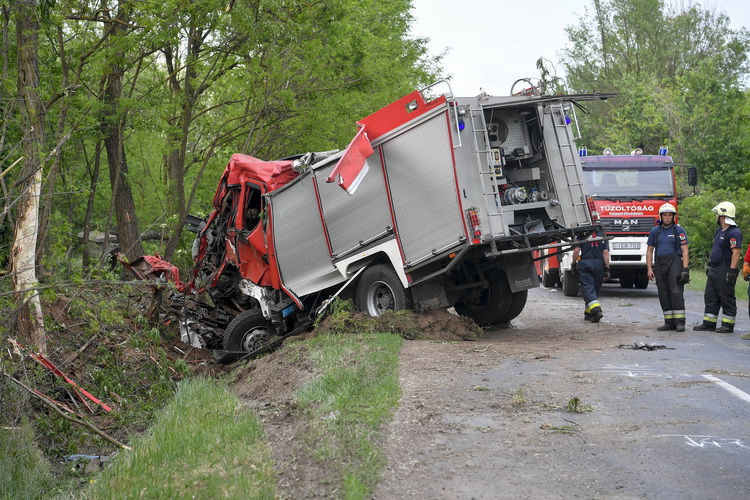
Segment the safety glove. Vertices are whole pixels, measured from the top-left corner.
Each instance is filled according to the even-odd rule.
[[[678,284],[683,285],[684,285],[690,282],[689,272],[689,268],[685,267],[683,267],[677,279]]]
[[[726,280],[728,284],[732,287],[734,287],[736,283],[737,278],[739,274],[739,270],[735,268],[730,268],[727,273],[726,276]]]
[[[750,281],[750,263],[745,262],[743,266],[743,279],[746,281]]]
[[[603,280],[606,281],[608,281],[609,280],[611,275],[610,273],[610,269],[609,267],[605,267],[604,270]]]

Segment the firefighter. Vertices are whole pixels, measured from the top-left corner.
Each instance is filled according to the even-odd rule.
[[[731,333],[734,329],[737,311],[735,293],[735,286],[739,271],[738,267],[741,255],[742,235],[734,220],[735,214],[735,205],[725,201],[720,203],[712,209],[716,216],[717,223],[720,227],[716,230],[707,270],[707,281],[704,296],[705,310],[702,324],[694,327],[695,331],[715,331],[721,333]],[[723,311],[721,326],[717,328],[719,311]]]
[[[584,319],[597,324],[603,316],[601,305],[598,299],[598,294],[604,280],[608,280],[610,276],[609,267],[609,256],[608,243],[604,241],[588,242],[574,248],[572,256],[573,262],[573,271],[578,274],[581,292],[585,304]],[[594,238],[598,235],[594,231],[590,237]]]
[[[684,285],[689,282],[689,267],[688,240],[685,230],[674,221],[677,214],[675,207],[670,203],[665,203],[659,209],[660,222],[650,232],[647,242],[646,259],[647,270],[649,279],[656,281],[660,304],[662,308],[664,319],[664,325],[658,327],[657,331],[676,330],[680,332],[685,331],[685,314]]]
[[[750,281],[750,245],[749,245],[744,257],[744,263],[742,272],[743,274],[743,279],[746,281]],[[748,300],[749,298],[748,307],[748,313],[750,316],[750,282],[748,285]],[[750,339],[750,332],[742,335],[741,334],[741,338],[746,339]]]

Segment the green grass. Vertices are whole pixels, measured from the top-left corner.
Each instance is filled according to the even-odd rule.
[[[686,289],[703,292],[705,289],[707,277],[704,271],[702,270],[691,269],[690,276],[690,283],[686,284]],[[748,300],[748,282],[744,281],[741,272],[735,286],[735,295],[738,300]]]
[[[55,481],[52,475],[49,463],[38,448],[32,427],[27,424],[21,424],[16,426],[0,428],[0,498],[7,499],[35,499],[48,498],[49,492],[55,485]]]
[[[202,379],[193,379],[182,382],[174,399],[160,414],[150,432],[133,440],[133,451],[123,451],[113,462],[87,489],[81,498],[234,498],[267,499],[279,497],[272,455],[264,440],[260,421],[218,382]],[[398,381],[398,360],[403,338],[394,334],[367,333],[356,334],[319,335],[306,341],[285,346],[289,356],[307,357],[321,374],[298,390],[296,402],[307,424],[307,433],[303,438],[311,458],[326,463],[325,470],[335,470],[331,490],[335,498],[370,499],[387,460],[381,446],[386,424],[391,421],[401,393]]]
[[[386,462],[386,458],[380,446],[385,425],[391,420],[401,394],[398,378],[398,357],[403,340],[399,335],[385,334],[361,334],[357,335],[319,335],[305,344],[321,373],[319,377],[299,390],[296,401],[305,411],[309,432],[305,439],[313,454],[319,460],[338,465],[343,479],[339,489],[341,498],[352,499],[370,498]]]
[[[263,440],[263,430],[259,419],[251,412],[241,407],[240,402],[218,382],[197,377],[181,383],[175,397],[160,413],[150,431],[134,440],[131,451],[123,451],[113,460],[113,464],[92,482],[84,497],[97,499],[114,498],[120,499],[131,498],[230,498],[269,499],[276,498],[276,482],[270,450]]]

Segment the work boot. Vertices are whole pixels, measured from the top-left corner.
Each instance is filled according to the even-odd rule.
[[[734,329],[732,326],[724,325],[720,327],[715,329],[716,334],[717,333],[733,333]]]
[[[584,320],[590,322],[592,321],[592,317],[593,317],[591,313],[585,312],[584,315]]]
[[[665,324],[661,326],[656,328],[657,331],[668,331],[675,330],[678,328],[674,325],[670,324]],[[683,329],[684,331],[684,326]]]
[[[677,323],[675,327],[676,331],[680,332],[684,332],[685,330],[685,325],[681,323]]]
[[[591,322],[593,323],[597,323],[602,319],[603,315],[601,309],[597,309],[592,312],[592,317]]]
[[[701,324],[697,326],[692,327],[694,331],[713,331],[717,330],[715,325],[710,326],[705,324]]]

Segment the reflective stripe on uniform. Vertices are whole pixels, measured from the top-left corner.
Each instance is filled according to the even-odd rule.
[[[709,323],[717,323],[718,319],[718,316],[716,315],[706,313],[705,315],[704,313],[703,321]]]
[[[590,313],[593,309],[597,307],[601,307],[599,302],[597,299],[586,304],[586,307],[585,312]]]

